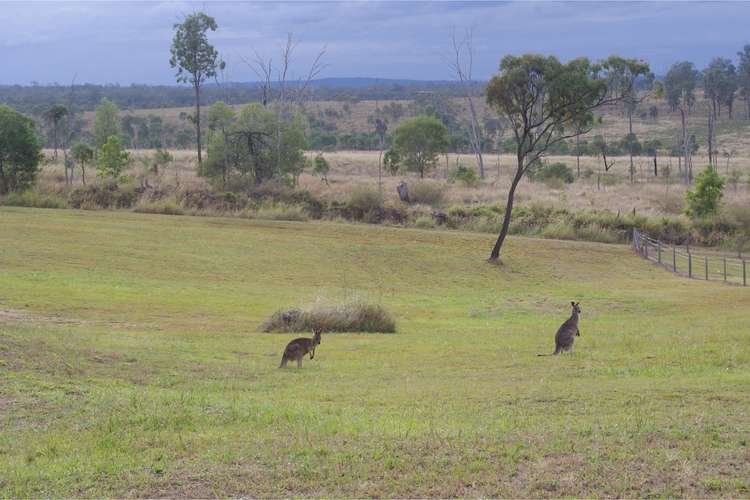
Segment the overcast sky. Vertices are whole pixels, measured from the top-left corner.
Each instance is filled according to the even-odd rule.
[[[295,71],[298,75],[321,48],[326,47],[324,77],[369,77],[426,79],[451,79],[444,60],[449,51],[450,27],[474,29],[475,77],[486,78],[495,72],[502,54],[532,52],[553,54],[565,59],[583,55],[595,58],[616,54],[647,59],[657,73],[663,73],[675,60],[692,60],[701,69],[713,56],[733,57],[745,43],[750,43],[750,3],[614,2],[321,2],[273,3],[246,2],[0,2],[0,83],[28,84],[32,82],[68,84],[75,73],[78,82],[174,84],[174,73],[168,63],[173,24],[189,13],[202,9],[216,19],[220,29],[209,37],[227,62],[226,80],[235,81],[256,80],[254,75],[241,61],[242,56],[251,58],[255,51],[277,59],[287,33],[293,32],[298,42]]]

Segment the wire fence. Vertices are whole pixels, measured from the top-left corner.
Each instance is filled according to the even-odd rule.
[[[718,254],[692,252],[689,247],[680,247],[664,243],[634,229],[633,234],[633,246],[636,253],[642,257],[659,265],[673,272],[690,278],[721,281],[746,286],[748,282],[748,269],[747,260]]]

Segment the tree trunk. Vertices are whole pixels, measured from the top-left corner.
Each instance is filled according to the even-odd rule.
[[[577,177],[580,177],[581,173],[580,168],[580,152],[579,141],[580,135],[576,135],[576,155],[577,173]]]
[[[58,140],[57,125],[53,126],[53,141],[54,155],[54,159],[57,160],[58,158]],[[67,178],[67,168],[66,170],[66,180]]]
[[[628,148],[629,152],[630,178],[631,183],[634,183],[635,174],[635,170],[633,160],[633,146],[632,142],[633,138],[632,125],[632,111],[628,110],[629,137],[629,141]]]
[[[6,194],[8,189],[7,187],[5,175],[2,162],[0,162],[0,194]]]
[[[485,172],[481,147],[481,131],[478,122],[475,109],[471,96],[467,97],[469,105],[471,117],[471,130],[472,138],[471,142],[477,161],[480,173],[480,178],[484,179],[485,175]]]
[[[200,117],[200,99],[199,84],[194,84],[196,104],[196,114],[195,118],[196,130],[197,149],[198,155],[198,162],[199,172],[203,171],[202,170],[201,134]]]
[[[84,186],[86,185],[85,172],[85,167],[84,163],[81,163],[82,177],[82,181]]]
[[[514,200],[515,191],[519,183],[523,176],[524,169],[523,164],[524,159],[520,157],[518,159],[517,172],[511,184],[508,194],[502,227],[497,240],[491,252],[489,259],[490,262],[496,262],[499,258],[501,249],[509,230]]]
[[[658,170],[657,159],[657,155],[658,154],[654,153],[653,161],[654,169],[654,176],[657,177],[658,177]]]
[[[682,105],[680,108],[683,143],[683,152],[685,165],[684,174],[684,181],[686,185],[689,185],[689,175],[688,171],[689,157],[689,149],[687,133],[686,115],[685,110]]]

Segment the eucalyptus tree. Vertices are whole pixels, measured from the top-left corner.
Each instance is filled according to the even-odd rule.
[[[216,31],[218,27],[216,21],[201,11],[193,14],[186,16],[182,23],[174,24],[175,33],[172,42],[170,64],[172,68],[177,68],[176,78],[177,82],[191,84],[194,90],[196,111],[194,118],[198,157],[198,168],[202,169],[202,150],[200,116],[200,96],[201,88],[205,81],[216,76],[217,70],[225,68],[225,63],[219,59],[218,51],[208,42],[207,31]]]
[[[681,119],[681,146],[684,164],[684,181],[687,185],[692,178],[691,151],[688,135],[688,122],[689,112],[695,101],[695,92],[696,83],[699,77],[699,73],[691,62],[683,61],[672,65],[663,81],[663,90],[667,101],[672,108],[679,110]]]
[[[20,191],[27,188],[34,182],[42,156],[36,133],[34,121],[6,105],[0,104],[0,195],[15,191]]]
[[[43,116],[49,127],[52,135],[52,139],[55,161],[58,157],[58,148],[59,144],[60,128],[65,118],[68,116],[69,112],[68,108],[62,105],[54,105],[45,111]]]
[[[747,117],[750,121],[750,45],[745,45],[742,50],[737,53],[739,59],[739,63],[737,69],[737,81],[741,96],[744,98],[746,107]]]
[[[486,97],[488,104],[508,121],[515,142],[516,170],[509,189],[501,230],[489,258],[490,263],[496,261],[509,230],[516,189],[529,168],[542,158],[550,148],[561,142],[590,131],[594,122],[594,111],[602,105],[619,103],[631,89],[627,84],[617,78],[618,69],[622,64],[636,77],[647,74],[649,65],[639,61],[614,56],[595,64],[582,57],[562,64],[556,57],[528,54],[521,56],[506,56],[501,61],[499,74],[493,77],[487,86]]]

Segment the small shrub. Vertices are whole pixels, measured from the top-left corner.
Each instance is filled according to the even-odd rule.
[[[292,221],[307,221],[309,218],[303,207],[297,205],[275,204],[268,205],[263,205],[252,211],[248,211],[248,217],[261,220]]]
[[[543,162],[537,162],[529,168],[528,175],[530,180],[534,182],[545,182],[545,183],[558,181],[556,183],[573,183],[575,179],[574,175],[570,168],[564,163],[560,162],[549,163]]]
[[[421,204],[432,206],[440,206],[444,200],[444,187],[437,183],[428,181],[418,181],[409,186],[409,195],[412,203]]]
[[[698,218],[714,214],[718,211],[720,201],[723,196],[724,180],[716,171],[715,169],[709,166],[697,176],[696,181],[695,190],[686,192],[686,199],[688,204],[687,213],[692,217]]]
[[[422,229],[430,229],[435,228],[437,224],[433,218],[429,216],[423,215],[415,219],[413,223],[414,227]]]
[[[382,198],[379,191],[368,186],[357,186],[352,191],[346,204],[346,208],[354,219],[359,220],[371,220],[374,214],[382,209]]]
[[[391,333],[395,332],[395,322],[391,315],[382,305],[371,303],[361,300],[356,300],[340,305],[316,305],[306,310],[296,309],[281,310],[274,313],[261,327],[262,332],[309,332],[316,328],[324,332],[372,332]]]
[[[451,173],[450,178],[455,182],[459,182],[463,184],[468,187],[477,187],[479,184],[479,178],[475,171],[462,165],[460,165],[455,171]]]
[[[26,191],[22,192],[12,192],[3,197],[0,197],[0,205],[9,206],[26,207],[45,208],[60,209],[69,207],[66,200],[56,195],[43,195],[33,191]]]
[[[114,182],[105,182],[78,187],[70,192],[69,199],[69,203],[73,208],[92,209],[131,208],[137,200],[138,194],[134,186],[130,185],[119,186]]]
[[[160,214],[169,215],[184,215],[184,210],[179,206],[175,200],[163,199],[155,201],[148,201],[141,199],[135,206],[134,211],[138,213]]]

